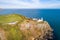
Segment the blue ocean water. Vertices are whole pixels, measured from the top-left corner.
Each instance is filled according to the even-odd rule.
[[[14,13],[23,15],[30,18],[39,18],[43,17],[46,22],[47,20],[50,25],[54,30],[54,40],[60,40],[60,9],[3,9],[1,10],[0,11],[0,15],[3,14],[10,14]]]

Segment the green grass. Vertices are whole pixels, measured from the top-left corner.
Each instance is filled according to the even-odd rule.
[[[5,31],[7,36],[6,35],[7,40],[25,40],[23,39],[24,37],[24,36],[20,30],[19,31],[19,27],[17,23],[15,26],[13,26],[6,24],[4,25],[2,24],[12,22],[19,21],[19,23],[25,20],[26,19],[28,19],[26,17],[21,15],[15,14],[10,14],[8,15],[0,15],[0,28],[4,30]]]
[[[24,21],[22,20],[26,19],[26,17],[21,15],[15,14],[11,14],[7,15],[0,15],[0,23],[4,23],[11,22],[20,21]]]

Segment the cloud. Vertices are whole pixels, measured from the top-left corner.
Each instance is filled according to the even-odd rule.
[[[10,8],[14,9],[12,8],[19,8],[17,9],[21,8],[19,9],[26,8],[58,8],[58,7],[60,4],[60,2],[58,1],[53,1],[51,0],[47,1],[35,0],[29,0],[31,1],[27,0],[0,0],[0,8],[9,9]]]

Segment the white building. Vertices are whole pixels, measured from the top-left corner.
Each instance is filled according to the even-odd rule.
[[[38,22],[42,22],[43,20],[43,18],[39,19],[35,18],[32,19],[35,20]]]
[[[37,22],[42,22],[43,20],[43,18],[39,19],[38,18]]]

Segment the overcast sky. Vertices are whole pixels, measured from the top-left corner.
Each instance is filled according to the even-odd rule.
[[[4,9],[9,8],[13,8],[11,9],[15,8],[19,8],[17,9],[21,8],[19,9],[24,8],[60,8],[60,0],[0,0],[0,8],[6,8]]]

